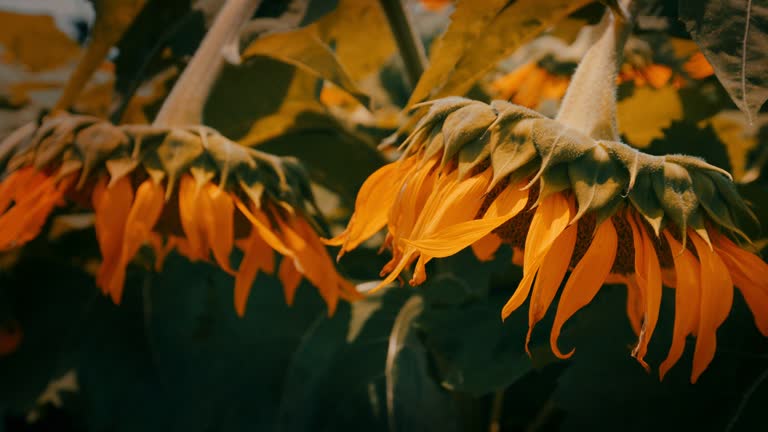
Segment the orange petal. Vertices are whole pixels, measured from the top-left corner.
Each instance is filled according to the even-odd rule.
[[[573,213],[573,205],[564,197],[560,194],[552,194],[541,201],[534,214],[526,239],[523,262],[523,278],[512,296],[502,309],[502,319],[505,319],[524,302],[528,295],[535,276],[538,271],[542,261],[554,242],[567,227]]]
[[[668,66],[657,64],[651,64],[644,69],[644,75],[649,84],[654,88],[658,89],[665,85],[669,81],[672,76],[672,70]]]
[[[10,355],[16,351],[21,343],[23,338],[23,332],[21,327],[16,320],[10,320],[0,324],[0,357]]]
[[[741,248],[723,235],[718,233],[713,233],[713,244],[717,253],[723,261],[728,269],[734,283],[739,289],[753,315],[756,325],[763,335],[768,336],[768,265],[760,257]]]
[[[302,218],[296,217],[288,223],[280,219],[277,220],[286,245],[293,251],[294,257],[293,265],[317,288],[319,293],[326,303],[331,315],[335,310],[339,296],[337,281],[338,277],[333,264],[316,235]]]
[[[494,81],[492,85],[494,91],[498,93],[498,97],[504,99],[510,99],[518,91],[520,86],[529,73],[536,68],[536,64],[534,62],[530,62]]]
[[[690,57],[683,66],[684,69],[692,79],[702,79],[714,74],[713,68],[706,58],[701,52],[697,52]]]
[[[130,181],[126,176],[118,180],[109,188],[107,178],[100,179],[95,186],[92,198],[95,213],[94,226],[102,257],[102,261],[96,278],[97,284],[105,293],[113,272],[121,259],[126,220],[133,202],[134,194]]]
[[[397,197],[389,212],[387,220],[388,228],[392,236],[392,244],[393,248],[399,247],[400,239],[410,235],[419,216],[423,211],[426,203],[433,192],[438,170],[432,170],[438,160],[433,158],[425,162],[422,166],[407,174],[401,186]]]
[[[577,238],[577,225],[573,224],[567,228],[554,242],[544,258],[533,288],[529,310],[529,328],[526,337],[526,352],[530,354],[528,347],[534,326],[544,317],[560,286],[569,266]]]
[[[20,173],[15,179],[6,180],[13,189],[3,197],[3,205],[7,208],[11,201],[15,201],[14,206],[9,210],[0,216],[0,251],[20,246],[38,235],[54,207],[61,201],[64,193],[72,184],[72,176],[67,177],[57,184],[54,178],[31,168]]]
[[[115,274],[119,280],[112,280],[110,293],[114,302],[119,303],[122,295],[125,273],[125,269],[143,244],[149,240],[152,231],[161,214],[164,203],[164,188],[159,184],[155,183],[151,178],[141,184],[137,190],[135,199],[126,219],[123,245],[120,263]]]
[[[295,293],[298,286],[301,281],[302,277],[301,273],[295,267],[293,259],[289,257],[283,257],[280,264],[278,272],[278,277],[282,284],[287,305],[292,305],[295,297]]]
[[[495,229],[519,213],[526,205],[528,198],[528,191],[522,191],[517,187],[509,187],[502,191],[499,195],[491,204],[483,217],[478,219],[461,222],[448,226],[420,240],[413,241],[405,240],[409,244],[413,246],[423,254],[433,257],[444,257],[452,255],[477,242],[488,235]],[[499,247],[497,243],[491,254]],[[464,212],[463,218],[470,213]],[[463,217],[458,215],[457,220]],[[441,224],[447,223],[441,220]],[[469,200],[475,198],[470,196]]]
[[[335,246],[342,245],[344,251],[355,249],[362,242],[366,240],[384,227],[387,221],[388,211],[396,199],[400,184],[397,174],[402,170],[401,162],[393,162],[382,167],[369,176],[359,190],[355,204],[355,210],[346,230],[338,236],[325,242],[326,244]]]
[[[254,229],[251,233],[244,254],[243,258],[236,274],[234,299],[236,311],[241,318],[244,314],[248,296],[260,269],[271,274],[274,270],[274,253],[271,247],[259,236],[258,231]]]
[[[695,383],[701,374],[707,367],[714,357],[716,349],[716,331],[727,317],[732,307],[733,295],[733,284],[727,268],[722,260],[697,233],[690,231],[689,233],[701,263],[700,271],[701,287],[700,313],[696,344],[694,352],[693,367],[691,382]]]
[[[192,261],[201,260],[207,260],[209,254],[207,240],[201,221],[203,216],[200,212],[198,202],[202,189],[196,180],[190,175],[183,175],[180,180],[179,185],[179,214],[181,223],[188,245],[186,249],[186,253],[181,252]]]
[[[642,330],[642,323],[645,307],[644,293],[638,284],[636,277],[633,275],[625,278],[627,289],[627,312],[630,324],[635,334],[639,336]]]
[[[252,229],[256,230],[259,236],[273,249],[283,255],[288,256],[293,256],[293,253],[275,233],[271,230],[269,220],[264,212],[254,207],[249,210],[247,206],[241,201],[237,197],[233,197],[236,206],[241,212],[252,224]]]
[[[661,268],[653,243],[641,222],[636,219],[630,223],[632,229],[635,254],[635,278],[645,301],[645,310],[643,316],[643,322],[636,347],[632,350],[632,356],[648,370],[648,366],[644,360],[649,342],[655,329],[658,320],[662,294]]]
[[[666,374],[677,362],[684,352],[686,336],[694,331],[700,308],[700,264],[694,255],[671,235],[666,229],[664,234],[672,251],[682,251],[682,253],[673,253],[673,258],[676,277],[675,305],[675,321],[674,321],[672,342],[668,356],[659,366],[660,379],[663,379]]]
[[[230,257],[234,244],[234,208],[232,200],[229,195],[212,183],[209,183],[205,185],[200,201],[202,214],[201,214],[207,238],[207,242],[211,247],[215,258],[220,267],[230,274],[234,274],[234,270],[231,268]]]
[[[613,222],[609,219],[600,224],[590,245],[585,254],[573,270],[563,290],[554,321],[550,337],[550,343],[553,353],[559,358],[568,358],[574,353],[575,349],[571,350],[568,354],[562,354],[557,345],[557,341],[564,323],[577,311],[592,301],[609,274],[615,260],[618,242],[618,238]]]
[[[492,233],[485,236],[471,245],[474,254],[479,261],[489,261],[493,260],[495,253],[501,245],[502,241],[498,235]]]

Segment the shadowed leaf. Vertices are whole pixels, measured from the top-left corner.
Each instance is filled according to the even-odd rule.
[[[761,1],[745,0],[681,0],[679,6],[680,18],[713,67],[716,75],[735,103],[746,114],[749,123],[753,122],[760,108],[768,98],[768,57],[764,54],[768,49],[768,7]]]

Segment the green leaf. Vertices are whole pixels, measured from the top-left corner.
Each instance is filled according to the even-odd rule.
[[[393,324],[392,330],[388,339],[388,345],[385,369],[384,371],[386,379],[386,400],[388,416],[391,425],[396,425],[395,396],[396,389],[399,385],[397,365],[398,356],[406,344],[409,337],[410,330],[413,322],[419,316],[423,310],[423,299],[419,296],[412,296],[404,305],[399,312]]]
[[[374,142],[367,137],[346,128],[327,113],[307,110],[294,113],[283,113],[290,117],[284,121],[291,125],[285,132],[261,143],[259,149],[278,155],[288,155],[297,157],[305,164],[313,180],[340,194],[346,202],[353,202],[356,192],[368,176],[386,162],[383,155],[376,149]]]
[[[295,31],[270,34],[259,38],[252,42],[244,51],[242,55],[243,59],[259,56],[271,57],[296,66],[312,74],[332,82],[352,95],[362,104],[367,107],[370,101],[369,97],[361,91],[348,75],[344,68],[328,45],[319,38],[314,28],[305,28]]]
[[[738,107],[747,117],[749,124],[755,120],[757,113],[768,98],[768,58],[765,54],[768,49],[768,10],[762,2],[750,0],[704,0],[681,0],[679,4],[679,16],[713,68],[717,77]]]
[[[591,2],[593,0],[520,0],[513,2],[502,0],[471,1],[465,0],[458,3],[447,31],[437,43],[430,57],[430,65],[421,77],[408,102],[409,106],[425,100],[439,97],[465,94],[473,84],[492,68],[497,62],[509,55],[525,43],[572,12]]]
[[[307,329],[289,363],[282,389],[277,421],[278,429],[284,431],[303,431],[311,429],[319,417],[317,399],[321,398],[326,378],[338,353],[342,348],[345,342],[344,335],[348,328],[350,308],[342,303],[332,319],[327,319],[325,313],[321,313],[312,325]]]

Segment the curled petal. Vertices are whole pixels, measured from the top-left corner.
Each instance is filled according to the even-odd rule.
[[[768,265],[760,257],[741,248],[735,244],[730,239],[719,233],[713,233],[713,244],[717,253],[726,265],[735,285],[740,291],[752,313],[757,326],[763,335],[768,336]]]
[[[550,344],[554,354],[560,358],[569,358],[576,349],[564,355],[557,346],[557,341],[564,323],[577,311],[592,301],[609,274],[615,258],[618,244],[618,237],[613,223],[609,219],[600,224],[590,245],[585,254],[573,270],[563,290],[553,325],[550,337]]]
[[[534,326],[544,317],[556,294],[568,269],[576,242],[578,230],[577,224],[569,225],[554,242],[544,258],[533,288],[529,310],[529,328],[526,337],[526,350],[530,356],[528,347]]]
[[[697,234],[693,231],[689,232],[701,264],[700,269],[701,290],[699,323],[696,344],[694,352],[693,369],[690,382],[695,383],[714,357],[716,349],[716,331],[727,317],[731,309],[733,298],[733,284],[727,268],[720,256]]]
[[[700,265],[695,256],[672,236],[666,229],[664,234],[670,246],[673,251],[682,250],[682,253],[674,253],[673,258],[676,276],[675,309],[675,318],[673,330],[672,344],[668,355],[659,368],[660,378],[663,379],[666,374],[682,355],[685,347],[686,336],[695,332],[700,308]]]
[[[640,330],[638,342],[632,353],[633,357],[648,370],[648,366],[644,359],[651,338],[658,320],[662,294],[661,268],[654,246],[642,223],[632,216],[628,218],[632,230],[635,255],[635,279],[645,302],[643,317],[643,323]]]
[[[542,261],[550,249],[553,243],[567,227],[574,212],[573,204],[560,194],[553,194],[543,199],[536,209],[526,238],[523,262],[523,279],[518,286],[515,292],[502,309],[502,320],[507,317],[523,303],[528,296],[535,276],[538,271]]]

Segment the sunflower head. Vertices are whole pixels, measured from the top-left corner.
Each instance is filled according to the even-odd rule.
[[[7,249],[24,243],[39,233],[52,209],[70,199],[95,209],[95,227],[103,259],[96,283],[117,302],[121,297],[126,267],[144,243],[155,248],[159,267],[165,254],[174,249],[194,260],[215,260],[219,266],[236,276],[236,309],[242,315],[251,284],[259,271],[274,273],[274,250],[283,256],[278,272],[290,303],[301,278],[305,277],[317,286],[332,312],[340,296],[351,299],[357,296],[353,286],[337,273],[315,233],[319,220],[309,181],[301,165],[294,158],[281,158],[239,145],[206,126],[171,128],[142,125],[116,126],[93,117],[70,115],[46,117],[39,125],[31,124],[19,129],[0,144],[0,162],[4,163],[6,176],[0,188],[0,248]],[[244,255],[237,270],[232,265],[234,247],[241,249]]]
[[[644,356],[658,318],[662,284],[679,288],[675,341],[663,373],[678,359],[686,334],[698,335],[693,377],[697,378],[713,357],[715,331],[728,314],[734,283],[740,288],[752,310],[759,328],[768,336],[768,268],[759,257],[736,245],[735,239],[749,246],[748,237],[758,229],[755,216],[738,194],[728,173],[697,158],[679,155],[655,156],[643,153],[620,142],[595,139],[526,108],[497,100],[488,104],[461,98],[445,98],[419,106],[427,110],[400,148],[404,157],[373,174],[362,187],[348,229],[330,242],[348,251],[386,225],[388,234],[385,245],[392,250],[393,260],[382,269],[383,287],[415,263],[411,284],[419,284],[426,279],[426,263],[433,258],[447,257],[470,245],[479,259],[489,259],[503,242],[522,251],[523,279],[501,313],[505,318],[531,296],[529,322],[531,329],[544,316],[568,270],[572,271],[561,295],[551,339],[552,351],[564,358],[556,343],[565,320],[591,301],[604,283],[614,281],[626,284],[630,293],[627,310],[639,340],[632,354],[645,366]],[[749,273],[739,261],[750,262],[755,271]]]

